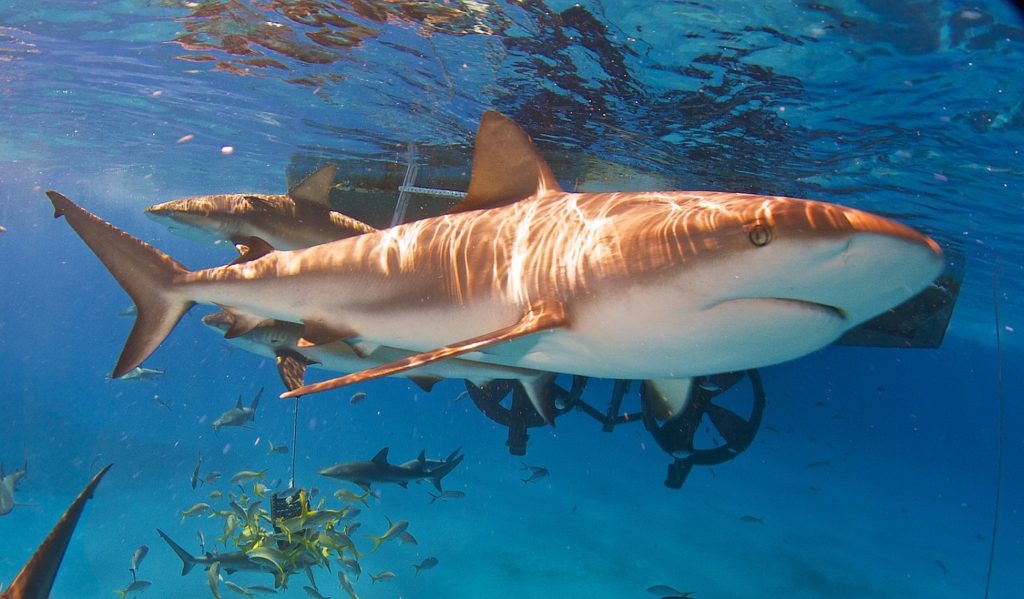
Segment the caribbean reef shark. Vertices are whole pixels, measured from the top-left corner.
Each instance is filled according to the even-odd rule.
[[[337,167],[329,165],[319,169],[290,190],[287,194],[260,194],[256,193],[222,194],[185,198],[154,205],[146,209],[147,216],[168,226],[171,231],[197,240],[211,243],[227,238],[237,245],[247,245],[251,237],[257,237],[280,249],[296,249],[374,231],[373,227],[331,209],[329,195]]]
[[[121,376],[150,356],[193,303],[215,304],[235,316],[228,338],[244,334],[268,318],[304,324],[303,343],[317,345],[351,338],[419,353],[339,378],[294,389],[282,397],[294,397],[393,374],[455,356],[502,365],[607,378],[677,380],[698,375],[756,368],[793,359],[828,345],[848,329],[911,298],[940,274],[945,261],[937,243],[903,224],[867,212],[828,203],[784,197],[703,191],[604,193],[565,193],[527,135],[507,118],[492,110],[483,115],[475,142],[468,196],[449,213],[300,250],[278,251],[259,246],[230,265],[192,272],[160,251],[91,214],[57,192],[47,191],[57,216],[63,216],[139,306],[137,318],[112,375]]]
[[[456,449],[441,465],[432,460],[428,461],[425,457],[425,452],[421,452],[417,459],[397,466],[388,462],[388,448],[384,447],[369,461],[361,461],[341,463],[319,470],[320,475],[356,483],[367,490],[371,483],[394,483],[406,487],[410,481],[423,480],[430,480],[439,492],[443,491],[441,484],[442,479],[454,469],[465,458]]]
[[[87,501],[91,498],[96,487],[112,465],[108,465],[97,473],[71,504],[49,534],[10,585],[0,595],[0,599],[48,599],[56,576],[70,541]]]

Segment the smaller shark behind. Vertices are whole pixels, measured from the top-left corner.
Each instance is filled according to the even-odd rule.
[[[147,216],[166,225],[172,232],[201,241],[217,242],[226,239],[237,245],[248,245],[251,237],[257,237],[280,249],[297,249],[375,231],[371,226],[333,210],[328,201],[337,166],[329,165],[321,168],[284,194],[266,194],[248,193],[222,194],[185,198],[154,205],[146,209]]]
[[[421,452],[416,460],[397,465],[388,462],[389,447],[384,447],[369,461],[361,461],[341,463],[319,470],[320,475],[352,482],[369,489],[370,483],[394,483],[406,487],[410,481],[430,480],[439,492],[443,491],[441,484],[442,479],[454,469],[465,458],[457,450],[441,463],[426,459],[425,452]]]
[[[255,416],[255,412],[258,406],[263,390],[262,387],[257,393],[250,406],[243,407],[241,395],[238,396],[235,407],[221,414],[212,424],[214,431],[218,430],[222,427],[231,426],[243,426],[249,422],[254,422]]]

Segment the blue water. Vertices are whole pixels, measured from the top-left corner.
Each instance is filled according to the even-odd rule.
[[[142,598],[210,596],[205,572],[180,576],[180,562],[154,531],[159,527],[194,552],[198,527],[212,546],[222,523],[205,517],[180,522],[178,514],[226,481],[192,490],[188,479],[201,453],[205,471],[271,468],[270,478],[287,477],[289,456],[267,455],[266,441],[291,444],[291,404],[272,399],[282,389],[272,361],[227,347],[190,314],[145,365],[167,370],[157,381],[106,381],[130,326],[127,297],[64,223],[55,222],[42,190],[57,189],[193,267],[225,263],[232,251],[195,245],[143,217],[142,207],[182,196],[239,191],[283,192],[302,164],[322,159],[401,164],[406,143],[458,147],[465,158],[480,114],[493,107],[516,119],[546,151],[632,172],[679,189],[712,189],[818,198],[881,212],[929,233],[949,251],[966,254],[967,274],[944,344],[937,350],[832,347],[762,372],[769,399],[763,427],[750,449],[725,465],[695,469],[680,491],[662,485],[668,459],[636,423],[606,433],[582,413],[567,414],[554,429],[531,429],[526,463],[549,467],[550,477],[524,486],[520,459],[507,453],[505,432],[458,397],[462,381],[445,381],[428,394],[399,379],[365,383],[366,401],[350,406],[343,391],[302,400],[297,454],[299,483],[329,494],[339,486],[315,473],[333,462],[368,458],[387,445],[396,462],[462,447],[467,459],[444,482],[466,498],[430,505],[425,486],[386,487],[362,514],[357,546],[386,527],[385,517],[408,520],[419,546],[389,544],[365,560],[356,587],[361,597],[645,597],[650,585],[667,584],[700,597],[978,597],[1018,597],[1024,578],[1022,363],[1024,231],[1024,62],[1024,18],[1009,2],[733,2],[331,2],[197,2],[0,2],[0,226],[0,459],[8,471],[28,462],[15,510],[0,519],[0,582],[8,583],[91,474],[108,461],[116,465],[88,505],[54,588],[54,597],[107,597],[130,582],[129,559],[139,544],[151,549],[138,575],[153,583]],[[211,422],[242,394],[246,400],[266,388],[253,428],[212,430]],[[1004,434],[1001,512],[994,532],[1000,426]],[[584,398],[603,410],[611,383],[592,381]],[[344,597],[334,573],[316,572],[324,596]],[[242,584],[271,584],[270,575],[240,573],[226,578]],[[306,597],[300,572],[281,596]],[[392,569],[398,577],[374,585],[367,574]],[[438,567],[414,575],[412,566],[432,555]]]

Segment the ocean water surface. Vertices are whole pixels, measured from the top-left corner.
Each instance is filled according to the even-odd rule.
[[[267,471],[265,484],[288,479],[294,455],[296,483],[338,509],[335,490],[360,488],[316,474],[329,464],[370,458],[386,446],[392,462],[464,454],[443,487],[464,494],[431,501],[431,484],[375,485],[351,532],[363,574],[348,573],[360,597],[654,597],[651,586],[665,585],[696,597],[1017,597],[1024,582],[1024,410],[1021,406],[1024,231],[1024,14],[1010,2],[836,0],[823,2],[459,1],[202,1],[30,2],[0,1],[0,429],[0,458],[6,474],[27,465],[12,512],[0,517],[0,583],[7,585],[85,483],[103,464],[115,464],[86,508],[53,589],[53,597],[109,597],[132,582],[131,555],[141,544],[150,548],[136,575],[152,584],[128,597],[212,597],[209,577],[201,566],[186,575],[158,528],[190,552],[225,551],[223,514],[182,518],[181,512],[202,501],[227,512],[228,494],[270,503],[227,479],[241,470]],[[530,428],[525,456],[511,455],[507,429],[476,410],[461,379],[441,381],[429,392],[397,377],[301,399],[294,444],[292,403],[275,398],[284,390],[273,359],[235,349],[201,324],[205,305],[189,313],[145,366],[165,372],[147,381],[107,379],[131,326],[128,296],[63,221],[55,221],[44,190],[55,189],[192,268],[222,265],[236,256],[229,244],[197,244],[144,217],[144,207],[178,197],[233,192],[283,193],[318,165],[339,164],[334,206],[381,228],[389,224],[413,150],[417,185],[464,191],[477,122],[488,108],[507,114],[532,136],[565,188],[719,190],[813,198],[879,212],[927,233],[964,266],[963,286],[939,349],[835,346],[760,371],[767,400],[760,429],[747,450],[719,466],[695,467],[678,490],[665,485],[668,456],[639,422],[636,384],[623,399],[622,412],[635,415],[609,432],[580,408],[560,416],[555,427]],[[215,430],[211,423],[241,396],[246,404],[263,389],[253,423]],[[221,572],[220,596],[240,596],[225,584],[274,586],[269,572]],[[311,571],[322,596],[343,597],[337,559]],[[383,534],[389,522],[406,521],[418,545],[388,540],[374,553],[369,535]],[[581,398],[603,413],[615,390],[613,381],[589,380]],[[277,595],[307,598],[310,579],[300,569]],[[418,198],[406,217],[440,213],[445,200]],[[749,381],[727,392],[740,413],[751,402]],[[220,481],[190,482],[201,455],[200,479],[222,472]],[[433,556],[436,567],[413,569]]]

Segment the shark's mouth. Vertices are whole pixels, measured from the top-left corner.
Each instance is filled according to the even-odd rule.
[[[846,311],[838,307],[833,305],[816,302],[810,300],[773,296],[747,296],[724,299],[708,305],[707,308],[714,308],[732,302],[740,301],[745,302],[763,302],[784,305],[788,307],[795,307],[801,310],[824,313],[844,322],[848,321],[849,317]]]

